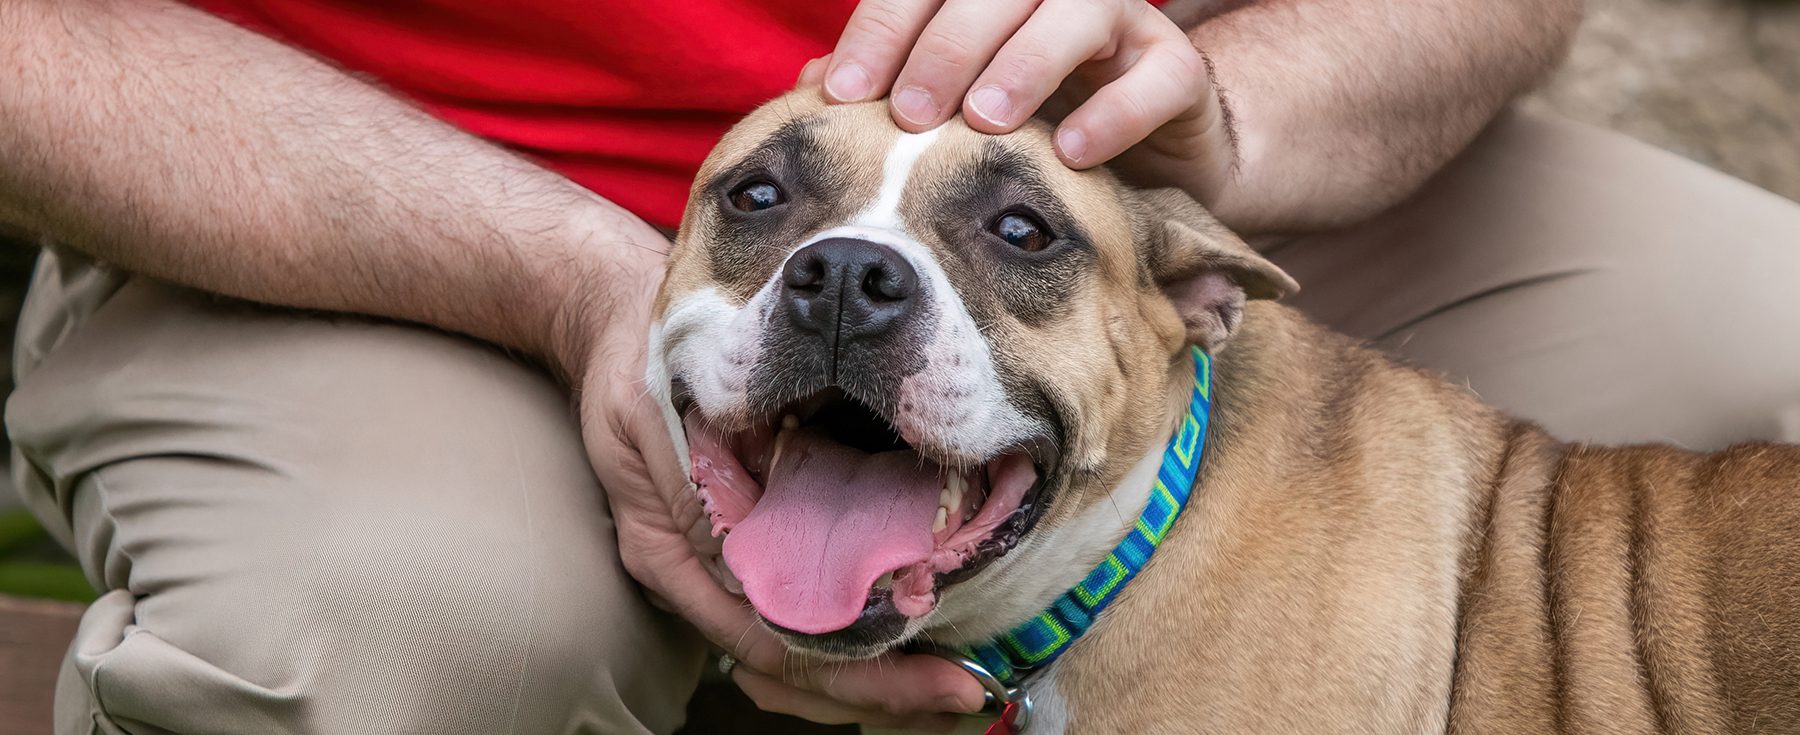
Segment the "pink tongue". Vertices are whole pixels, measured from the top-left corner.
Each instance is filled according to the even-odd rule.
[[[929,559],[933,546],[932,528],[942,483],[938,467],[905,450],[870,454],[833,441],[815,431],[802,429],[789,433],[759,501],[723,542],[724,559],[758,612],[771,623],[800,633],[819,634],[845,629],[858,619],[873,583],[885,573]]]

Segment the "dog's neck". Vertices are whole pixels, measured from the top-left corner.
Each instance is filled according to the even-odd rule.
[[[1078,645],[1051,668],[1070,732],[1131,731],[1123,723],[1153,703],[1185,699],[1236,709],[1218,715],[1218,722],[1279,721],[1290,713],[1267,709],[1278,697],[1246,692],[1354,692],[1344,682],[1375,682],[1407,699],[1402,707],[1382,697],[1347,696],[1344,721],[1370,721],[1372,731],[1402,731],[1417,725],[1414,706],[1442,705],[1456,650],[1458,597],[1478,496],[1494,482],[1515,423],[1434,375],[1400,365],[1279,305],[1251,302],[1240,330],[1218,355],[1206,458],[1190,504],[1122,603],[1113,605]]]
[[[1184,359],[1174,361],[1161,385],[1164,395],[1155,432],[1108,494],[1060,522],[1031,534],[1023,544],[959,587],[985,590],[982,603],[954,594],[954,587],[922,627],[930,640],[942,644],[962,645],[984,643],[1032,618],[1086,577],[1132,528],[1149,499],[1168,439],[1183,416],[1192,384],[1192,364]],[[1363,351],[1347,339],[1320,329],[1285,307],[1256,302],[1252,306],[1238,335],[1222,350],[1214,367],[1216,410],[1209,432],[1226,436],[1260,433],[1265,413],[1278,416],[1294,409],[1283,404],[1283,385],[1297,385],[1321,378],[1319,367],[1340,364]],[[1206,450],[1210,456],[1243,444],[1240,436]],[[1210,483],[1204,467],[1196,481],[1196,494]]]

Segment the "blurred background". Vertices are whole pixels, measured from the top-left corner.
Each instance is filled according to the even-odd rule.
[[[1562,69],[1524,105],[1624,133],[1748,181],[1790,199],[1800,201],[1800,0],[1588,0],[1587,18]]]
[[[1800,200],[1800,0],[1589,0],[1587,19],[1562,70],[1521,104],[1620,132],[1723,171],[1791,199]],[[79,606],[54,601],[81,603],[93,597],[80,572],[20,507],[8,479],[0,479],[0,652],[12,653],[0,667],[0,735],[9,732],[10,713],[43,717],[62,648],[72,634]],[[0,369],[0,392],[10,391],[13,327],[35,252],[26,243],[9,243],[0,230]],[[712,711],[736,711],[735,717],[755,719],[759,713],[745,712],[741,703],[711,701],[739,696],[718,687],[703,687],[690,732],[713,731],[705,722]],[[790,732],[807,729],[789,720],[773,719],[766,723],[737,723],[758,732],[758,724]]]

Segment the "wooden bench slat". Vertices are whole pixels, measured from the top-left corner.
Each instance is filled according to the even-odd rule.
[[[56,680],[64,653],[75,634],[83,608],[76,604],[22,599],[0,596],[0,735],[47,735],[51,731],[53,697]]]

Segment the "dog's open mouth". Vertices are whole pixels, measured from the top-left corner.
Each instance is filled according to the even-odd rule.
[[[686,404],[678,384],[676,405],[688,436],[694,480],[716,536],[725,533],[724,558],[758,612],[773,626],[799,636],[822,636],[855,627],[880,627],[884,638],[899,634],[893,610],[909,619],[923,616],[935,606],[939,587],[969,576],[1011,548],[1028,529],[1049,463],[1044,446],[1011,450],[977,463],[952,463],[911,446],[884,416],[832,387],[751,423],[749,430],[721,431]]]

